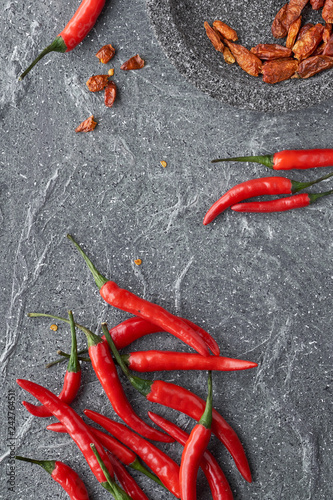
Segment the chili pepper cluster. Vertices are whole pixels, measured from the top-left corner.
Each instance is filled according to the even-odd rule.
[[[220,214],[228,208],[238,212],[279,212],[308,206],[322,197],[332,194],[333,190],[319,193],[310,193],[294,194],[299,191],[325,180],[333,176],[332,172],[313,181],[301,182],[280,176],[274,176],[248,180],[235,186],[229,190],[211,206],[204,217],[203,224],[208,225]],[[285,150],[272,155],[239,157],[215,159],[212,163],[228,161],[247,162],[255,162],[264,165],[273,170],[307,169],[317,167],[325,167],[333,165],[333,149],[315,149],[311,150]],[[293,196],[266,201],[257,201],[241,203],[243,200],[264,195],[278,195],[281,194],[289,194]]]
[[[233,494],[224,473],[211,452],[207,450],[212,432],[229,451],[239,471],[246,481],[251,482],[251,473],[244,449],[235,431],[213,407],[212,370],[231,371],[250,369],[257,366],[255,362],[222,357],[217,343],[209,333],[192,322],[174,315],[165,309],[121,288],[113,281],[107,280],[97,269],[72,236],[68,236],[86,262],[100,291],[102,298],[109,304],[134,315],[109,330],[106,323],[101,324],[103,336],[97,335],[84,326],[75,322],[71,310],[67,318],[41,313],[28,313],[29,317],[50,317],[70,324],[72,345],[70,354],[61,352],[62,357],[49,365],[54,365],[69,357],[62,390],[58,397],[46,388],[31,381],[18,379],[19,386],[38,400],[40,406],[24,401],[23,405],[32,415],[42,418],[54,416],[59,422],[47,425],[48,430],[68,434],[84,456],[98,482],[117,500],[149,500],[146,495],[129,473],[125,466],[139,471],[181,500],[196,500],[197,470],[201,467],[207,479],[214,500],[232,500]],[[77,395],[81,382],[81,372],[80,361],[89,361],[114,411],[124,423],[117,422],[109,417],[91,409],[84,410],[85,416],[104,430],[99,429],[87,423],[70,405]],[[197,422],[189,435],[173,423],[152,412],[147,413],[152,421],[162,429],[158,430],[142,420],[135,412],[124,390],[117,371],[117,365],[134,388],[149,401],[174,409],[192,418]],[[184,387],[158,379],[150,380],[139,377],[132,372],[148,372],[166,370],[208,370],[208,393],[206,401]],[[50,460],[38,460],[17,455],[17,459],[35,463],[43,467],[64,489],[73,500],[88,500],[87,489],[77,473],[62,462]],[[161,331],[167,332],[180,339],[197,353],[191,353],[157,350],[137,351],[122,356],[118,351],[140,338]],[[165,443],[177,442],[184,446],[180,465],[156,445],[147,440]],[[88,349],[77,351],[76,328],[86,335]],[[88,352],[89,357],[81,356]]]
[[[229,64],[237,63],[243,70],[252,76],[263,75],[263,82],[273,84],[292,78],[299,78],[306,79],[322,71],[333,67],[333,37],[332,33],[333,13],[333,0],[290,0],[283,5],[274,18],[271,29],[273,37],[277,39],[286,38],[286,46],[274,43],[260,43],[249,50],[238,43],[238,36],[236,31],[220,20],[214,21],[212,27],[205,21],[204,26],[207,35],[215,49],[223,54],[225,62]],[[302,10],[310,3],[314,11],[322,8],[322,18],[326,24],[316,23],[318,24],[307,23],[302,26]]]

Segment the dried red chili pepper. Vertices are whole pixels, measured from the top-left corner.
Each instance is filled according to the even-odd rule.
[[[117,94],[117,88],[116,84],[112,81],[110,81],[105,88],[104,101],[104,102],[106,106],[111,108],[113,105],[115,101]]]
[[[297,73],[298,73],[299,77],[303,78],[303,79],[311,77],[320,72],[324,70],[329,69],[333,67],[333,58],[325,55],[316,55],[302,61],[299,65]]]
[[[333,22],[333,0],[326,0],[323,8],[322,15],[322,16],[326,23],[328,23],[332,24]]]
[[[298,63],[295,59],[289,58],[284,58],[265,62],[262,67],[263,79],[264,83],[274,84],[290,79],[296,72],[298,67]]]
[[[214,456],[207,450],[206,450],[201,461],[200,465],[206,477],[210,487],[213,499],[214,500],[233,500],[232,492],[228,482],[223,472]],[[189,435],[175,424],[152,412],[148,412],[149,416],[154,423],[160,426],[163,430],[169,434],[178,442],[184,446],[189,438]]]
[[[182,454],[179,479],[181,495],[181,500],[196,500],[196,486],[198,470],[204,454],[206,452],[211,436],[212,414],[212,377],[211,372],[209,372],[208,379],[208,394],[204,411],[198,423],[193,429],[186,443]]]
[[[89,132],[94,130],[98,122],[94,121],[94,117],[92,114],[91,116],[82,122],[75,130],[76,133],[81,132]]]
[[[236,41],[238,40],[238,36],[236,31],[225,23],[219,20],[215,20],[213,23],[213,26],[222,36],[224,38],[231,41]]]
[[[108,45],[104,45],[96,54],[97,59],[98,58],[101,63],[105,64],[109,62],[114,56],[115,55],[115,51],[114,47],[110,44],[106,44]]]
[[[95,24],[98,17],[105,3],[105,0],[83,0],[76,12],[65,27],[50,45],[46,47],[30,65],[20,76],[19,80],[23,79],[37,63],[41,59],[47,54],[53,51],[65,53],[74,49],[86,36]]]
[[[21,379],[17,379],[18,385],[39,400],[65,427],[68,433],[76,444],[85,457],[88,464],[96,478],[106,489],[111,491],[105,477],[90,447],[90,443],[95,443],[99,452],[107,466],[109,472],[113,477],[113,469],[108,457],[101,446],[92,433],[87,425],[77,413],[67,404],[63,402],[55,395],[47,389],[33,382]]]
[[[84,259],[93,275],[102,297],[107,303],[130,313],[148,320],[160,327],[162,331],[167,331],[182,340],[203,355],[209,355],[208,348],[203,340],[196,331],[178,317],[170,313],[163,308],[146,300],[141,298],[129,291],[122,289],[113,281],[109,281],[99,273],[91,261],[71,235],[66,235],[76,247]]]
[[[289,28],[286,43],[286,47],[290,49],[294,46],[296,40],[299,33],[301,27],[302,17],[301,15],[300,17],[293,22]]]
[[[297,37],[296,41],[298,41],[307,31],[313,27],[314,27],[314,24],[312,23],[307,23],[303,25],[303,26],[300,30]]]
[[[63,388],[58,397],[63,401],[69,404],[74,400],[79,390],[81,383],[81,368],[78,360],[77,347],[74,318],[71,310],[68,312],[71,329],[72,346],[70,357],[64,379]],[[43,406],[34,405],[24,401],[23,404],[28,411],[33,415],[37,417],[49,417],[53,414]]]
[[[275,17],[271,27],[272,35],[273,33],[274,38],[283,38],[287,36],[288,30],[285,25],[285,20],[288,6],[287,2],[278,12]]]
[[[324,28],[323,35],[323,41],[325,44],[329,42],[329,41],[332,36],[332,24],[326,23]],[[331,54],[326,54],[329,55]]]
[[[239,66],[246,72],[252,76],[258,76],[262,69],[262,63],[260,59],[254,54],[246,48],[239,44],[233,43],[225,39],[226,44],[235,58]]]
[[[258,212],[262,213],[269,212],[278,212],[285,211],[293,209],[305,207],[315,202],[319,198],[332,194],[333,190],[327,192],[321,193],[304,193],[284,198],[262,202],[252,202],[242,203],[232,206],[232,210],[239,212]]]
[[[145,494],[131,475],[127,471],[125,467],[118,461],[116,457],[109,453],[109,458],[111,462],[115,472],[115,474],[122,487],[132,500],[149,500]]]
[[[288,30],[292,23],[300,16],[302,11],[308,2],[310,0],[289,0],[289,2],[287,6],[286,14],[284,19],[283,22],[284,25],[287,29]]]
[[[173,493],[177,497],[179,497],[179,466],[167,455],[151,443],[129,429],[123,424],[116,422],[101,414],[91,410],[86,409],[84,412],[86,416],[109,432],[120,440],[124,444],[136,453],[160,479],[167,489]]]
[[[305,149],[303,150],[284,150],[273,154],[260,156],[248,156],[229,158],[218,159],[212,160],[212,163],[227,161],[252,162],[262,164],[271,169],[276,170],[308,169],[318,167],[324,167],[333,166],[333,149]],[[322,177],[318,182],[323,179]]]
[[[313,10],[318,10],[324,6],[325,0],[310,0],[310,4],[311,4]]]
[[[20,456],[14,457],[19,460],[37,464],[46,470],[57,483],[59,483],[69,496],[71,500],[89,500],[89,496],[86,488],[83,482],[76,472],[63,462],[50,460],[37,460]]]
[[[110,348],[117,362],[130,382],[148,401],[155,402],[182,412],[198,421],[204,411],[205,403],[201,398],[189,391],[179,386],[159,380],[152,381],[143,379],[132,375],[119,354],[109,333],[105,330],[104,332]],[[236,465],[240,472],[247,481],[251,482],[251,475],[248,463],[242,446],[236,433],[216,410],[213,410],[213,419],[212,430],[214,433],[226,447],[234,459]]]
[[[98,336],[86,329],[85,333],[88,341],[88,350],[94,371],[104,390],[114,410],[121,419],[134,430],[138,432],[146,438],[163,442],[170,442],[170,437],[154,429],[143,421],[134,411],[125,393],[118,376],[116,367],[114,363],[107,344]]]
[[[287,58],[292,56],[292,50],[286,47],[282,46],[278,44],[259,44],[252,48],[251,47],[251,52],[259,58],[263,60],[272,60],[280,58]]]
[[[108,82],[108,75],[94,75],[87,80],[86,84],[90,92],[97,92],[102,90],[107,86]]]
[[[300,61],[310,56],[315,50],[318,46],[322,39],[324,28],[324,26],[320,24],[317,24],[311,28],[302,36],[299,39],[295,44],[292,49],[295,57]]]
[[[323,52],[323,55],[328,56],[333,56],[333,34],[327,41],[325,44]]]
[[[204,27],[206,31],[207,36],[216,50],[222,53],[223,53],[225,47],[221,39],[219,32],[211,27],[208,22],[204,22]]]
[[[136,55],[132,57],[121,65],[120,69],[123,70],[127,71],[130,70],[138,70],[143,68],[145,63],[143,59],[137,54]]]
[[[306,188],[323,180],[322,178],[309,182],[299,182],[283,177],[263,177],[265,178],[252,179],[239,184],[229,190],[220,198],[215,202],[207,212],[204,218],[203,224],[207,225],[212,222],[215,218],[225,210],[235,204],[246,199],[258,196],[266,195],[287,194],[291,194]]]

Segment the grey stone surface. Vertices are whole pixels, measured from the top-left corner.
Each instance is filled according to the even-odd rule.
[[[271,174],[264,167],[247,164],[212,165],[209,160],[217,156],[271,152],[286,148],[332,147],[332,99],[313,107],[284,114],[242,111],[203,94],[184,79],[164,55],[149,24],[145,1],[138,0],[128,3],[118,0],[108,3],[94,30],[76,50],[66,55],[51,54],[20,84],[15,78],[70,16],[74,6],[66,2],[49,3],[43,0],[37,4],[5,1],[1,13],[2,42],[1,51],[1,291],[0,302],[2,323],[1,348],[1,498],[8,500],[66,498],[66,494],[39,468],[19,462],[11,471],[10,448],[15,442],[15,453],[39,458],[62,459],[79,471],[86,481],[92,499],[105,499],[109,495],[98,486],[79,452],[67,436],[53,435],[45,430],[46,422],[28,416],[20,402],[27,397],[15,384],[16,377],[29,378],[59,392],[65,368],[44,369],[59,348],[70,349],[69,329],[60,323],[56,334],[49,329],[51,321],[27,319],[26,312],[39,311],[65,315],[71,307],[77,320],[95,330],[103,319],[114,325],[128,316],[103,304],[89,274],[65,236],[70,231],[82,243],[103,273],[136,293],[194,321],[209,330],[219,342],[224,355],[258,361],[258,369],[241,373],[214,374],[214,405],[238,433],[249,458],[254,481],[250,486],[240,477],[227,451],[214,438],[210,444],[232,486],[235,500],[324,500],[332,498],[332,353],[331,348],[332,274],[332,200],[326,197],[310,208],[289,213],[268,215],[224,213],[209,227],[201,225],[206,209],[229,187],[250,178]],[[118,52],[112,63],[120,96],[112,109],[105,109],[102,96],[89,94],[84,84],[88,77],[103,70],[93,54],[105,43],[113,43]],[[113,416],[113,412],[89,366],[83,366],[83,385],[74,407],[80,414],[86,406]],[[185,386],[205,397],[207,374],[171,373],[153,375]],[[133,348],[185,349],[182,344],[169,335],[159,334],[138,342]],[[137,52],[147,61],[143,71],[120,73],[120,64]],[[93,112],[99,123],[94,133],[76,135],[73,128]],[[154,409],[190,431],[194,422],[178,413],[155,405]],[[125,384],[131,402],[143,419],[152,406]],[[172,496],[138,477],[149,498],[168,499]],[[199,475],[198,500],[211,498],[204,477]],[[324,172],[293,172],[289,176],[298,180],[313,179]],[[182,450],[177,444],[163,447],[178,461]],[[15,472],[15,492],[8,491],[8,476]],[[10,398],[15,394],[15,436]],[[312,191],[328,190],[333,183],[327,182]],[[136,267],[132,260],[142,258],[142,266]],[[79,334],[79,347],[85,346],[85,339]],[[159,160],[167,160],[167,168],[162,168]]]

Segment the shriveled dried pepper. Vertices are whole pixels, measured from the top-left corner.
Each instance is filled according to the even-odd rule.
[[[262,63],[260,59],[254,54],[246,48],[239,44],[233,43],[225,39],[226,44],[235,58],[239,66],[246,72],[252,76],[257,76],[261,73],[262,69]]]
[[[323,50],[323,55],[328,56],[333,56],[333,35],[331,35],[329,39],[327,41]]]
[[[107,75],[94,75],[87,80],[86,84],[90,92],[97,92],[103,90],[107,85],[109,81],[108,78],[110,77]]]
[[[94,130],[97,124],[98,123],[94,120],[94,116],[92,114],[91,116],[82,122],[75,130],[76,133],[83,132],[89,132]]]
[[[272,24],[271,30],[274,37],[275,38],[283,38],[287,36],[288,30],[285,25],[285,20],[288,6],[287,2],[278,12],[276,15]]]
[[[333,57],[328,56],[324,55],[318,55],[307,58],[299,64],[297,72],[300,77],[304,79],[311,77],[320,72],[333,67]],[[333,161],[329,161],[330,165],[332,165]],[[314,166],[320,166],[319,164]]]
[[[298,35],[301,28],[302,16],[301,16],[295,20],[291,25],[288,31],[288,33],[286,43],[286,47],[290,49],[294,46],[296,40]]]
[[[110,44],[106,44],[108,45],[104,45],[96,54],[97,59],[98,58],[101,63],[105,64],[107,63],[114,57],[115,53],[115,48]]]
[[[311,4],[313,10],[318,10],[324,6],[325,0],[310,0],[310,4]]]
[[[224,38],[231,41],[236,41],[238,40],[238,36],[236,31],[225,23],[219,20],[217,20],[213,22],[213,26],[222,36]]]
[[[309,57],[315,50],[319,44],[322,40],[323,33],[324,29],[323,25],[318,23],[307,31],[294,45],[292,50],[296,58],[300,61]]]
[[[224,44],[221,39],[219,32],[211,27],[208,22],[204,22],[204,27],[206,31],[207,36],[216,50],[222,53],[223,53],[224,48]]]
[[[283,58],[281,59],[277,59],[270,61],[265,62],[262,67],[263,79],[265,83],[275,84],[289,79],[297,72],[298,63],[295,59],[289,58]]]
[[[255,55],[262,60],[271,60],[281,58],[288,58],[292,56],[292,50],[286,47],[282,46],[278,44],[259,44],[252,48],[251,47],[251,52]]]
[[[115,101],[117,94],[117,87],[115,83],[116,82],[110,81],[105,88],[104,101],[105,105],[108,107],[112,107]]]
[[[123,70],[127,71],[128,70],[136,70],[141,69],[143,68],[145,63],[143,59],[137,54],[136,55],[132,57],[121,65],[120,69]]]
[[[301,15],[302,11],[308,2],[310,0],[289,0],[287,7],[285,18],[284,17],[283,23],[287,30],[289,30],[289,28],[294,21]]]
[[[333,0],[326,0],[323,8],[322,15],[322,16],[326,23],[333,23]]]

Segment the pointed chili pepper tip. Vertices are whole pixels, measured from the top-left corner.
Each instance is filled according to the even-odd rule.
[[[101,289],[105,283],[109,282],[108,281],[96,268],[92,262],[88,257],[81,247],[75,240],[72,235],[68,234],[67,233],[67,238],[74,244],[81,255],[85,261],[94,278],[95,282],[99,289]]]

